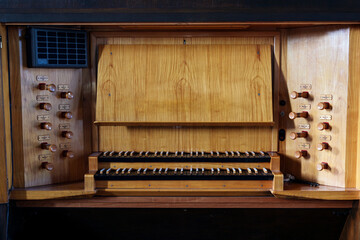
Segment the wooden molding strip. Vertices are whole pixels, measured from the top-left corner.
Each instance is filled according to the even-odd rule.
[[[195,127],[202,126],[223,126],[228,127],[253,126],[262,126],[266,127],[270,126],[274,126],[276,124],[273,122],[130,122],[108,121],[95,121],[94,123],[95,125],[104,126],[197,126]]]
[[[352,201],[331,201],[309,200],[296,200],[280,199],[268,196],[266,197],[145,197],[141,196],[139,197],[99,197],[80,199],[63,199],[51,200],[29,201],[16,201],[16,205],[19,207],[78,207],[113,208],[351,208],[353,203]]]

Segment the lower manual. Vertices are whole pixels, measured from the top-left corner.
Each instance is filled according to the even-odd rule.
[[[95,173],[95,180],[273,180],[273,175],[270,169],[264,168],[260,169],[254,168],[248,168],[244,169],[240,168],[228,168],[224,169],[220,168],[212,168],[208,169],[202,168],[189,168],[191,169],[177,168],[172,169],[168,168],[155,168],[151,169],[145,168],[140,168],[136,169],[130,168],[120,168],[116,169],[108,168],[109,169],[103,168]]]

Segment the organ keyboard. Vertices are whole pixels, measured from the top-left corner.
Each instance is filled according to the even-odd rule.
[[[241,152],[239,151],[192,151],[188,152],[182,151],[105,151],[89,157],[89,166],[94,166],[93,171],[93,176],[95,183],[97,189],[110,189],[120,191],[125,191],[130,188],[135,189],[185,189],[211,189],[215,192],[224,189],[235,192],[252,191],[257,191],[261,189],[265,191],[269,191],[275,189],[282,189],[282,175],[279,170],[279,158],[276,153],[259,151],[260,152],[248,151]],[[275,181],[275,178],[280,179],[280,181]]]

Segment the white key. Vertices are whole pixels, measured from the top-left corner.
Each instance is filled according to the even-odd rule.
[[[129,175],[131,173],[132,169],[133,168],[129,168],[128,173]]]
[[[227,174],[230,174],[230,169],[228,168],[226,168]]]
[[[161,175],[162,169],[161,167],[159,170],[159,175]]]
[[[254,151],[249,152],[251,153],[254,158],[256,155]]]
[[[199,171],[198,167],[197,169],[196,167],[196,173],[195,174],[197,175]]]
[[[180,173],[182,176],[183,172],[183,168],[181,168]]]
[[[204,174],[205,169],[203,167],[202,170],[202,174]]]
[[[137,174],[140,174],[142,169],[143,168],[139,168],[137,171]]]
[[[104,174],[102,173],[107,169],[105,168],[104,168],[100,170],[100,174]]]
[[[220,168],[217,168],[217,174],[220,174],[221,171]]]
[[[122,169],[120,168],[118,168],[115,173],[118,174],[119,174],[120,170]]]
[[[251,174],[252,172],[250,168],[247,168],[248,173]]]
[[[154,168],[153,171],[154,176],[156,173],[157,168]]]
[[[127,155],[129,152],[130,151],[126,151],[124,154],[124,156],[128,156]]]
[[[143,172],[144,176],[147,172],[147,168],[145,168]]]
[[[263,168],[263,171],[266,175],[268,172],[269,171],[265,168]]]
[[[240,168],[238,168],[239,174],[242,174],[242,169]]]
[[[262,151],[260,151],[261,156],[265,156],[265,153]]]
[[[134,156],[133,155],[135,152],[136,151],[132,151],[130,154],[130,156]]]
[[[168,168],[166,168],[164,172],[166,175],[168,171]]]
[[[176,175],[178,170],[178,168],[175,168],[174,173],[174,175]]]
[[[236,151],[238,157],[242,156],[241,155],[239,151]]]
[[[214,169],[212,167],[211,169],[211,175],[215,174],[214,173]]]
[[[257,173],[258,175],[258,171],[257,168],[253,168],[253,169],[256,175]]]
[[[112,168],[110,168],[106,170],[106,174],[107,176],[110,172]]]
[[[126,169],[125,167],[122,171],[122,174],[125,174]]]
[[[232,168],[233,173],[235,176],[236,172],[236,169],[234,168]]]
[[[118,154],[119,157],[121,157],[121,156],[124,151],[120,151]]]
[[[109,156],[113,156],[114,152],[115,151],[111,151],[109,154]]]

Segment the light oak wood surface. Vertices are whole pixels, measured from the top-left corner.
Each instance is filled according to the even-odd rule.
[[[359,61],[354,50],[359,48],[358,30],[347,27],[320,27],[289,30],[283,43],[284,58],[284,73],[287,89],[283,89],[289,94],[293,91],[301,92],[305,91],[309,92],[309,98],[286,99],[282,96],[289,104],[285,109],[284,120],[281,125],[286,129],[286,149],[281,150],[285,152],[285,171],[300,179],[317,182],[321,184],[332,186],[355,188],[357,176],[356,171],[357,164],[358,128],[359,119],[358,115],[359,103],[358,93],[359,85],[357,70]],[[298,118],[291,120],[287,117],[290,111],[295,112],[308,111],[309,118]],[[309,137],[293,140],[289,138],[290,134],[307,130]],[[321,102],[330,102],[331,109],[319,110],[316,106]],[[322,122],[328,122],[331,128],[321,131],[317,129],[317,125]],[[327,162],[330,168],[318,172],[316,166],[322,162]],[[295,158],[295,152],[305,150],[309,153],[307,157]],[[329,149],[319,151],[316,146],[326,141],[329,145]]]
[[[203,149],[209,151],[216,149],[225,151],[227,149],[235,149],[246,151],[250,149],[267,151],[272,150],[277,151],[277,130],[270,126],[261,126],[260,128],[248,127],[218,127],[215,122],[215,126],[207,127],[193,127],[173,126],[165,127],[151,126],[143,127],[135,126],[131,127],[117,126],[102,126],[99,123],[99,151],[136,149],[140,151],[145,150],[150,150],[154,151],[159,150],[188,151],[196,149]],[[110,44],[114,45],[155,44],[178,45],[183,46],[184,42],[188,45],[194,44],[198,45],[219,44],[242,45],[240,44],[250,45],[273,45],[272,49],[275,53],[275,62],[280,62],[279,55],[280,49],[279,44],[274,47],[277,32],[168,32],[94,32],[92,35],[95,43],[93,47]],[[279,71],[274,71],[274,82],[277,82]],[[277,69],[279,65],[275,64],[272,68]],[[277,110],[277,106],[275,103],[273,112]],[[93,52],[98,51],[94,47]],[[92,78],[97,77],[93,73]]]
[[[186,45],[157,45],[153,44],[129,45],[106,45],[99,48],[97,103],[96,121],[100,122],[105,121],[113,121],[133,123],[142,122],[174,123],[175,126],[180,122],[201,123],[222,122],[226,127],[226,122],[234,123],[269,122],[273,122],[272,109],[271,49],[269,45],[197,45],[193,44]]]
[[[12,166],[11,165],[11,145],[10,112],[9,92],[8,75],[8,70],[7,47],[7,38],[6,27],[0,23],[0,35],[2,40],[1,44],[2,44],[1,52],[0,65],[0,107],[1,105],[0,112],[0,203],[7,203],[9,195],[8,192],[10,188],[12,176],[11,173]]]
[[[86,207],[109,208],[303,208],[351,208],[353,201],[333,201],[311,200],[280,199],[268,196],[244,197],[205,197],[201,196],[195,197],[167,197],[163,196],[159,197],[130,197],[126,196],[120,197],[110,197],[98,197],[78,199],[68,199],[64,200],[60,199],[51,200],[29,201],[16,201],[16,206],[21,207]]]
[[[85,144],[83,118],[83,105],[82,101],[84,96],[82,90],[82,69],[70,69],[28,68],[26,63],[25,34],[25,29],[15,28],[9,28],[9,39],[11,88],[13,141],[14,187],[27,187],[58,183],[78,181],[83,179],[87,166],[87,156],[91,153],[90,149],[84,149],[91,144]],[[54,84],[56,88],[56,92],[50,92],[46,90],[39,90],[38,83]],[[53,153],[40,147],[43,142],[57,146],[57,151]],[[49,111],[41,110],[38,105],[43,102],[50,103],[53,108]],[[61,98],[60,93],[70,91],[74,94],[74,98],[70,100]],[[53,126],[50,131],[39,128],[41,122],[50,122]],[[48,162],[54,165],[54,169],[50,171],[41,168],[42,162]],[[62,131],[71,131],[74,133],[72,139],[67,139],[61,136]],[[72,158],[63,157],[62,152],[66,150],[71,150],[76,157]],[[60,116],[63,111],[72,113],[73,119],[65,119]],[[46,81],[38,81],[36,76],[45,76],[49,79]],[[47,116],[49,120],[39,120],[39,116]],[[66,89],[59,89],[60,85],[66,86]],[[62,129],[61,125],[66,125],[66,129]],[[47,140],[40,140],[45,136]],[[45,96],[45,100],[38,100],[44,98]]]

